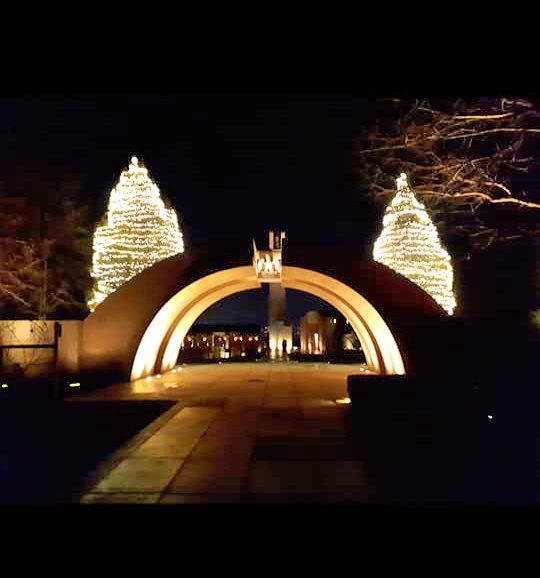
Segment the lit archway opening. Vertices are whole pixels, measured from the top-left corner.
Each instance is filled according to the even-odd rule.
[[[261,284],[255,275],[253,267],[246,266],[229,269],[208,275],[186,286],[164,304],[147,328],[137,350],[132,367],[131,376],[132,380],[167,371],[175,366],[179,350],[187,333],[197,318],[207,309],[220,300],[239,292],[260,288]],[[396,342],[384,320],[371,304],[357,292],[342,282],[318,272],[298,267],[284,266],[282,272],[282,283],[285,288],[294,289],[314,295],[327,302],[340,312],[349,322],[359,339],[363,349],[368,367],[375,372],[385,374],[405,374],[405,369],[402,357]]]

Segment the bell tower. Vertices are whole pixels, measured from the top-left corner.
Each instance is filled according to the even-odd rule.
[[[254,254],[254,265],[259,281],[269,283],[268,310],[269,345],[271,359],[282,358],[292,351],[292,326],[287,322],[286,299],[285,290],[281,282],[283,241],[286,237],[285,232],[269,231],[269,250],[258,250],[253,240]]]

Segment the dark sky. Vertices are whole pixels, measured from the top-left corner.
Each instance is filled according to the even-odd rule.
[[[83,95],[66,98],[48,95],[20,97],[0,100],[0,120],[3,136],[0,147],[0,171],[43,171],[49,167],[78,174],[82,180],[84,196],[91,202],[97,217],[104,213],[108,193],[133,154],[143,159],[154,179],[178,212],[187,248],[204,245],[208,239],[246,238],[247,244],[254,235],[261,245],[266,242],[268,228],[286,229],[289,244],[353,246],[365,251],[372,241],[380,213],[369,203],[359,198],[352,169],[352,138],[365,125],[367,113],[366,100],[360,96],[343,94],[240,94],[226,93],[190,94],[184,95]]]

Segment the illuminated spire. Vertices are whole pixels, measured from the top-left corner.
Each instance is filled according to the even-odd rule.
[[[435,301],[451,315],[456,307],[456,302],[453,292],[453,269],[450,256],[441,244],[437,230],[427,213],[423,204],[418,201],[408,185],[406,173],[402,173],[396,181],[397,193],[387,208],[383,220],[383,231],[375,243],[373,253],[374,260],[384,264],[411,280],[432,296]]]
[[[166,207],[161,197],[159,188],[149,176],[146,168],[139,163],[137,157],[133,156],[128,169],[122,172],[118,182],[111,192],[104,225],[96,227],[93,242],[93,265],[91,274],[94,279],[93,295],[88,304],[92,311],[109,295],[134,276],[155,263],[176,254],[184,251],[183,238],[175,211]]]

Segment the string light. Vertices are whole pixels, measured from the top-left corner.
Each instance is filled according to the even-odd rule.
[[[91,274],[94,279],[93,295],[88,304],[91,312],[109,295],[134,276],[159,261],[184,251],[183,237],[175,210],[166,208],[158,187],[148,175],[148,170],[140,164],[136,157],[132,157],[129,168],[121,173],[119,180],[110,195],[105,224],[96,228],[93,241],[93,264]]]
[[[457,305],[453,291],[453,269],[450,256],[442,245],[436,228],[422,203],[418,201],[408,185],[406,173],[402,173],[396,181],[398,191],[385,211],[383,222],[383,231],[375,243],[373,251],[374,260],[386,265],[415,283],[432,296],[435,301],[451,315]]]

